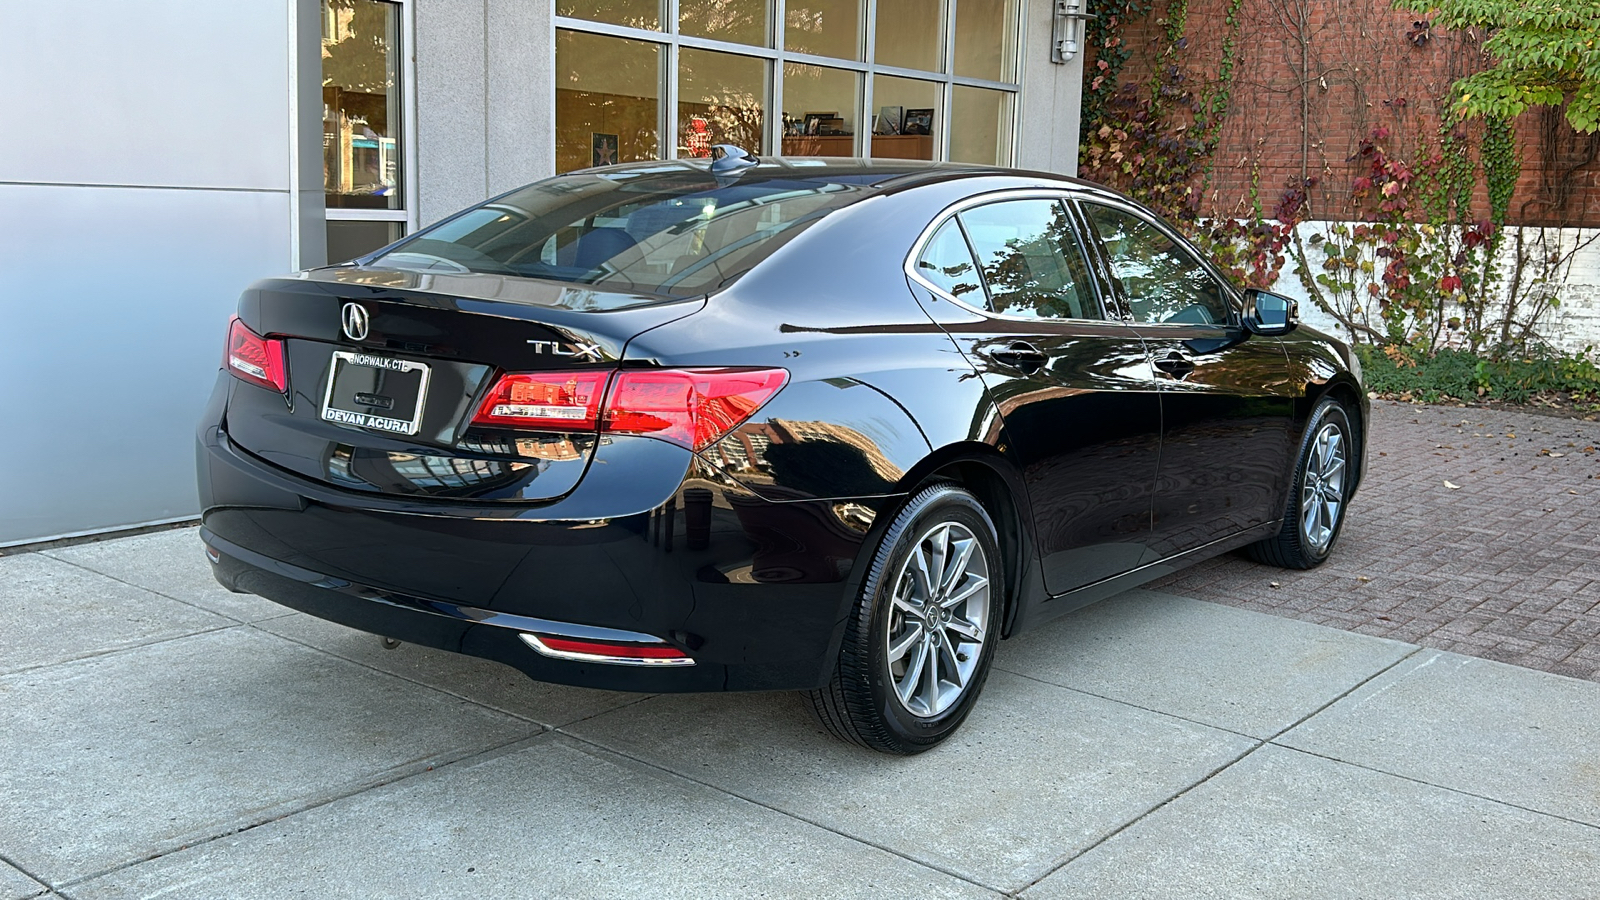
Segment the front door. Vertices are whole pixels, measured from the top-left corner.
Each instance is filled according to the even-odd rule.
[[[1189,550],[1283,516],[1291,459],[1291,428],[1294,404],[1286,352],[1277,338],[1248,335],[1242,328],[1233,293],[1181,238],[1132,209],[1084,201],[1083,209],[1098,237],[1113,279],[1131,316],[1131,327],[1144,341],[1162,389],[1163,441],[1153,508],[1152,550],[1164,557]]]
[[[1084,252],[1064,201],[1054,196],[1026,196],[971,205],[946,219],[934,232],[913,264],[914,280],[943,299],[924,303],[960,346],[995,399],[1003,424],[1005,445],[1021,470],[1028,489],[1047,590],[1054,595],[1128,571],[1149,560],[1150,511],[1160,445],[1160,396],[1141,340],[1127,324],[1107,315],[1086,266]]]

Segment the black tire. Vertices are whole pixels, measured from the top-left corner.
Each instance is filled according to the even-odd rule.
[[[1330,555],[1344,524],[1346,508],[1359,463],[1356,433],[1346,408],[1334,398],[1324,398],[1314,409],[1309,419],[1297,454],[1293,482],[1287,499],[1283,521],[1278,534],[1248,546],[1245,551],[1250,558],[1262,563],[1290,569],[1310,569],[1322,564]],[[1307,498],[1307,474],[1316,467],[1317,454],[1329,428],[1337,431],[1341,439],[1344,464],[1339,488],[1340,498],[1324,533],[1324,522],[1319,521],[1313,534],[1302,511]]]
[[[896,516],[879,545],[861,593],[847,622],[840,654],[828,686],[809,692],[810,706],[820,723],[837,738],[880,752],[908,755],[929,750],[953,734],[973,708],[989,672],[998,639],[1006,583],[993,522],[976,497],[956,485],[941,482],[918,491]],[[935,569],[951,572],[950,586],[932,590],[932,603],[914,603],[931,579],[916,580],[919,559],[924,572],[936,557]],[[980,553],[986,583],[982,587],[980,639],[975,650],[959,637],[970,637],[979,611],[978,592],[960,600],[967,590],[979,591],[975,556]],[[890,637],[901,643],[901,655],[891,658]],[[936,553],[941,533],[948,551]],[[961,680],[942,681],[940,676],[948,672]],[[910,699],[902,699],[902,689],[910,685]]]

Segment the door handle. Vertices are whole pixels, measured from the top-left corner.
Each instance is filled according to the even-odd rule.
[[[1048,363],[1048,356],[1026,341],[1015,341],[1006,346],[985,352],[988,357],[1001,364],[1025,372],[1033,372]]]
[[[1193,372],[1197,366],[1188,357],[1174,349],[1166,357],[1156,360],[1153,364],[1156,369],[1176,379],[1181,380]]]

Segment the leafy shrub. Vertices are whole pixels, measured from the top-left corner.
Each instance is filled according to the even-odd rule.
[[[1523,403],[1536,394],[1553,393],[1567,394],[1576,403],[1595,403],[1600,400],[1600,366],[1587,349],[1583,354],[1535,353],[1523,356],[1489,359],[1463,349],[1443,349],[1431,355],[1410,347],[1359,345],[1355,348],[1362,361],[1367,389],[1381,393],[1407,395],[1424,402],[1484,398]]]

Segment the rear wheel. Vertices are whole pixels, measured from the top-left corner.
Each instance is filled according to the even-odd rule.
[[[1352,488],[1355,469],[1353,431],[1348,414],[1339,401],[1325,397],[1313,411],[1300,446],[1293,485],[1279,534],[1249,546],[1246,551],[1257,561],[1286,568],[1307,569],[1320,565],[1329,556],[1343,524],[1346,501]]]
[[[810,693],[811,705],[820,722],[838,738],[886,753],[913,754],[932,748],[953,733],[967,717],[985,682],[994,653],[1004,583],[993,522],[975,497],[960,487],[941,483],[918,492],[895,518],[875,555],[866,583],[848,622],[839,658],[828,686]]]

